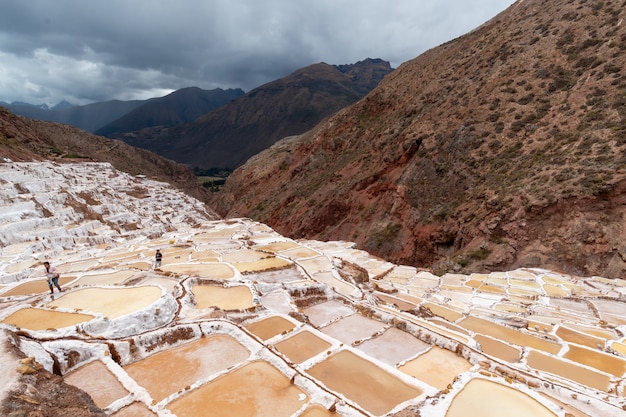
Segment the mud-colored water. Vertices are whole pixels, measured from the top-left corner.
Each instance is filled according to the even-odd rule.
[[[408,302],[397,297],[392,296],[384,293],[378,293],[378,292],[374,295],[381,301],[394,306],[400,310],[405,311],[409,311],[417,308],[416,304]]]
[[[453,400],[450,407],[445,415],[447,417],[466,417],[470,416],[491,417],[500,417],[504,415],[508,417],[555,417],[556,415],[537,400],[519,391],[507,386],[490,381],[481,379],[472,379]]]
[[[398,363],[402,362],[428,349],[430,345],[420,340],[408,333],[393,327],[384,331],[383,335],[377,336],[358,345],[358,349],[364,352],[368,355],[390,365],[394,366]]]
[[[327,302],[322,303],[303,309],[303,313],[307,315],[310,321],[314,326],[319,327],[323,326],[335,320],[353,313],[355,312],[351,307],[338,301],[331,300]]]
[[[518,349],[508,344],[484,335],[476,335],[475,339],[480,345],[483,352],[489,355],[506,361],[512,363],[518,362],[521,358],[521,351]]]
[[[595,350],[573,345],[570,345],[568,351],[563,356],[567,359],[583,364],[618,377],[622,377],[626,371],[626,360],[620,357],[608,354]]]
[[[59,329],[70,326],[89,321],[94,318],[94,315],[54,311],[35,308],[25,308],[19,310],[2,320],[3,323],[10,324],[20,328],[37,331],[51,329]]]
[[[356,342],[362,341],[371,337],[384,329],[385,324],[379,321],[367,318],[359,314],[354,314],[343,318],[321,329],[322,332],[346,344],[351,345]]]
[[[421,395],[422,391],[417,387],[409,385],[396,376],[385,371],[374,364],[351,352],[343,350],[333,355],[309,369],[308,373],[320,381],[330,389],[341,393],[369,412],[378,415],[386,414],[397,405],[403,402]]]
[[[301,259],[312,258],[320,255],[320,253],[311,249],[304,247],[295,247],[281,252],[281,255],[286,256],[292,259],[297,259],[295,260]]]
[[[118,288],[91,288],[81,289],[66,293],[55,301],[51,301],[47,306],[65,308],[70,309],[83,310],[96,313],[100,313],[109,318],[117,318],[145,308],[158,300],[161,296],[162,291],[159,287],[153,286],[142,286],[144,287]]]
[[[526,346],[535,348],[546,352],[555,354],[559,352],[562,347],[558,344],[532,336],[524,334],[516,330],[485,320],[474,317],[467,317],[460,322],[459,325],[478,334],[483,334],[488,335],[500,340],[515,344],[519,346]]]
[[[556,330],[556,335],[565,341],[582,345],[595,349],[599,347],[604,348],[604,340],[596,337],[573,330],[566,327],[561,326]]]
[[[73,285],[114,285],[123,283],[124,281],[132,276],[138,273],[135,271],[122,270],[108,273],[100,274],[95,274],[85,275],[78,279]]]
[[[610,381],[610,377],[591,370],[533,350],[529,352],[527,359],[528,365],[535,369],[551,373],[576,382],[589,387],[601,390],[607,392]]]
[[[175,400],[166,407],[179,417],[290,417],[308,401],[308,395],[292,383],[288,378],[267,362],[261,361],[255,361],[207,383]]]
[[[196,276],[217,279],[225,279],[225,280],[234,278],[235,272],[229,265],[221,263],[208,263],[198,264],[187,263],[183,264],[176,264],[164,265],[160,267],[161,270],[178,274]]]
[[[464,317],[463,313],[450,308],[445,307],[441,305],[435,303],[427,302],[422,305],[427,308],[435,315],[441,317],[450,322],[454,322]]]
[[[301,363],[330,348],[332,344],[308,331],[301,331],[275,344],[275,348],[281,353],[295,363]]]
[[[244,310],[254,306],[252,293],[249,287],[243,285],[239,285],[227,288],[210,285],[193,285],[192,290],[196,303],[196,309],[202,309],[212,307],[217,307],[223,310]]]
[[[304,417],[331,417],[336,416],[336,414],[329,411],[325,408],[321,406],[316,404],[309,407],[299,416]]]
[[[249,331],[263,340],[268,340],[275,336],[291,330],[295,328],[295,324],[291,321],[281,316],[273,316],[260,320],[245,326]]]
[[[399,370],[441,390],[445,389],[458,375],[471,369],[472,365],[465,359],[450,351],[435,346],[425,353],[399,367]]]
[[[124,367],[129,376],[146,389],[156,401],[160,401],[172,394],[202,379],[245,361],[251,353],[232,337],[225,335],[212,335],[177,347],[160,352]]]
[[[124,397],[129,393],[122,385],[115,375],[111,373],[103,362],[96,360],[74,370],[64,376],[64,381],[81,389],[88,393],[92,398],[97,406],[101,408],[106,408],[114,401]]]
[[[243,274],[262,271],[272,270],[286,268],[290,267],[292,264],[291,262],[281,258],[272,257],[249,262],[238,262],[233,264],[238,271]]]
[[[111,415],[111,417],[156,417],[157,415],[150,410],[150,409],[143,404],[138,402],[135,402],[128,406],[123,408],[116,412]]]
[[[22,284],[16,286],[1,294],[0,293],[0,297],[19,296],[49,292],[47,281],[44,277],[42,279],[34,281],[29,281]],[[76,279],[72,276],[61,276],[59,279],[59,284],[61,288],[65,289],[69,283]],[[55,287],[55,293],[58,293],[58,291]]]
[[[273,243],[256,246],[255,248],[260,251],[274,253],[274,254],[285,251],[289,249],[302,247],[295,242],[291,241],[281,241],[279,242],[273,242]]]

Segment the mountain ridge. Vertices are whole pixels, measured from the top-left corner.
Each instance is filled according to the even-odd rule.
[[[620,276],[626,273],[624,217],[626,169],[626,118],[625,43],[623,2],[611,1],[596,5],[573,1],[520,1],[468,34],[434,48],[400,66],[363,99],[337,113],[308,133],[282,141],[236,170],[212,201],[223,216],[247,216],[265,223],[287,236],[354,241],[363,249],[395,262],[432,268],[438,271],[485,271],[544,265],[574,274]]]
[[[156,127],[114,136],[132,145],[150,149],[173,160],[202,168],[221,168],[232,169],[242,164],[251,156],[261,151],[283,137],[305,132],[338,110],[356,101],[393,70],[389,63],[380,59],[368,59],[340,67],[322,63],[314,64],[297,70],[288,76],[260,86],[222,107],[204,115],[193,122],[170,127]]]

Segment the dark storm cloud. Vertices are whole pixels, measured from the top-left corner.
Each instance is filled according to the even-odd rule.
[[[386,59],[395,67],[428,49],[477,27],[511,4],[514,0],[441,0],[437,2],[422,0],[335,0],[76,0],[0,0],[0,100],[55,104],[64,98],[78,105],[93,101],[155,97],[189,85],[204,88],[241,88],[248,90],[288,74],[299,68],[318,62],[347,65],[369,57]]]

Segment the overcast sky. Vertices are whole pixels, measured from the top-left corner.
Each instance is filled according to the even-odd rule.
[[[64,99],[74,104],[85,104],[97,101],[143,99],[162,96],[183,87],[196,86],[204,89],[223,88],[241,88],[246,91],[287,75],[297,69],[314,63],[351,64],[369,57],[388,60],[394,68],[429,49],[474,29],[511,5],[513,0],[127,0],[0,0],[0,101],[55,104]]]

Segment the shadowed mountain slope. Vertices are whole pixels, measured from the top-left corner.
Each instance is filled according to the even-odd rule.
[[[626,74],[626,2],[619,0],[596,2],[563,0],[549,1],[520,1],[472,32],[429,51],[399,67],[362,100],[336,114],[305,135],[285,139],[236,170],[213,201],[224,216],[247,216],[268,224],[284,235],[325,240],[342,239],[356,242],[362,248],[398,263],[427,266],[439,271],[472,271],[544,266],[583,275],[625,276],[626,272]]]
[[[120,134],[155,126],[170,126],[192,121],[204,114],[218,108],[244,94],[242,89],[224,89],[204,90],[197,87],[188,87],[174,92],[164,97],[152,99],[116,120],[97,130],[95,134],[114,138]]]
[[[115,120],[145,103],[145,100],[134,100],[128,101],[112,100],[110,101],[93,103],[82,106],[67,106],[67,102],[58,103],[62,106],[55,106],[51,109],[44,109],[38,106],[26,105],[18,105],[8,104],[4,106],[15,114],[33,119],[42,120],[71,125],[87,131],[92,132],[101,127]]]
[[[242,164],[251,156],[267,148],[283,137],[306,132],[326,117],[346,106],[355,102],[375,87],[392,70],[388,62],[377,59],[367,59],[352,65],[335,66],[321,63],[302,68],[288,76],[261,86],[220,108],[201,117],[196,121],[168,128],[152,128],[117,136],[129,144],[149,149],[176,161],[203,168],[222,168],[233,169]]]

